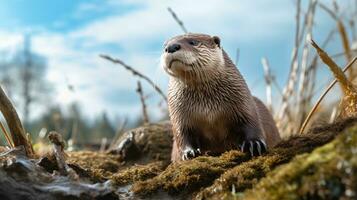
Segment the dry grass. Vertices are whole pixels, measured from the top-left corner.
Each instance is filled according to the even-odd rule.
[[[351,81],[355,80],[357,75],[354,70],[353,63],[356,52],[352,49],[351,44],[356,43],[356,35],[354,30],[355,18],[357,13],[356,9],[351,12],[347,11],[340,8],[336,1],[320,1],[310,0],[308,5],[305,7],[301,0],[296,0],[296,22],[295,37],[290,66],[290,71],[279,102],[274,105],[273,113],[279,129],[283,136],[293,135],[304,130],[307,126],[306,120],[311,124],[323,116],[325,118],[334,119],[337,112],[339,117],[344,117],[353,116],[356,111],[354,86]],[[322,109],[317,109],[322,100],[328,94],[320,91],[324,86],[316,75],[322,71],[319,61],[319,56],[334,66],[330,70],[339,77],[337,81],[343,86],[343,90],[342,103],[327,101],[330,105],[326,106]],[[316,20],[315,13],[321,11],[329,14],[335,25],[326,36],[318,52],[311,51],[310,41],[317,24],[320,22]],[[340,36],[342,53],[335,54],[334,59],[344,56],[347,61],[351,63],[348,69],[349,75],[347,79],[343,73],[335,62],[329,56],[327,60],[326,53],[321,57],[324,48],[334,41],[333,37],[336,33]],[[319,93],[322,93],[322,99],[319,99],[316,107],[313,102]],[[268,96],[267,101],[269,107],[270,98],[279,97],[280,95],[275,95],[273,90],[272,97]],[[271,83],[267,82],[266,92],[271,91]],[[335,83],[331,84],[327,90],[328,93]],[[344,25],[351,24],[350,30]],[[312,113],[307,112],[313,108]],[[274,73],[269,75],[274,78]],[[310,117],[313,112],[314,117]],[[267,72],[264,77],[267,78]]]
[[[327,94],[337,82],[337,79],[334,80],[334,81],[330,83],[330,84],[323,93],[318,99],[317,101],[309,113],[304,122],[300,130],[300,134],[302,134],[304,131],[312,116],[317,109],[324,98]],[[355,57],[343,70],[343,72],[346,72],[354,63],[357,59],[357,57]],[[333,114],[330,116],[334,116],[336,111],[336,109],[334,109]],[[332,117],[333,120],[336,117]]]
[[[10,131],[11,137],[11,142],[9,136],[6,131],[4,131],[5,137],[8,139],[10,144],[12,143],[15,147],[22,146],[24,147],[27,156],[32,157],[36,156],[31,143],[26,136],[26,133],[16,110],[12,103],[5,93],[1,86],[0,87],[0,110],[5,119]]]

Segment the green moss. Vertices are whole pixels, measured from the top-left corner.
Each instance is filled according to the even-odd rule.
[[[134,134],[134,143],[140,150],[140,155],[134,158],[128,157],[124,157],[120,154],[101,152],[84,151],[72,152],[68,152],[67,163],[79,173],[95,182],[108,180],[112,180],[114,184],[121,185],[130,184],[135,181],[143,181],[158,175],[160,173],[166,168],[170,161],[170,155],[172,144],[171,126],[167,123],[161,123],[157,124],[150,124],[132,130],[122,136],[116,143],[120,143],[123,138],[124,140],[127,134]]]
[[[123,161],[119,155],[112,155],[104,153],[99,152],[85,151],[79,151],[77,152],[68,152],[67,154],[69,155],[68,159],[68,163],[75,163],[86,169],[94,169],[106,171],[106,172],[111,173],[115,172],[123,165],[122,162]]]
[[[78,152],[69,152],[68,162],[71,166],[75,165],[82,169],[80,170],[85,172],[86,176],[92,180],[95,181],[112,180],[114,184],[121,185],[129,184],[135,181],[139,181],[148,179],[153,177],[157,175],[164,170],[168,166],[168,162],[159,161],[150,163],[146,165],[137,165],[130,162],[126,162],[122,161],[121,157],[117,155],[113,155],[104,153],[93,152],[87,151],[82,151]]]
[[[279,144],[266,155],[254,158],[237,166],[228,170],[217,179],[214,184],[200,192],[196,197],[196,199],[212,198],[226,198],[231,195],[231,191],[241,192],[252,187],[255,183],[278,165],[288,162],[295,156],[299,154],[312,151],[315,148],[333,139],[336,134],[333,132],[326,131],[328,132],[310,133],[305,135],[292,137],[287,140],[283,141]]]
[[[113,180],[114,184],[119,185],[126,185],[132,183],[136,181],[142,181],[156,176],[162,172],[165,168],[167,164],[163,162],[156,162],[145,165],[135,165],[119,171],[111,176],[110,177],[111,180]]]
[[[127,160],[119,155],[113,154],[83,151],[79,152],[69,152],[68,162],[72,168],[78,166],[77,170],[94,181],[112,180],[115,185],[132,185],[131,190],[136,197],[147,198],[155,197],[169,194],[179,198],[193,197],[197,199],[266,199],[270,196],[274,199],[294,199],[302,197],[306,199],[313,198],[319,199],[334,197],[350,193],[356,191],[348,188],[356,188],[356,177],[344,174],[346,170],[356,174],[356,160],[352,162],[353,154],[357,154],[356,147],[351,145],[356,143],[356,137],[351,138],[347,146],[342,145],[348,143],[340,138],[348,139],[347,135],[353,135],[356,130],[352,128],[346,130],[344,134],[331,142],[341,131],[355,123],[357,119],[349,119],[342,122],[316,129],[307,134],[292,137],[283,141],[263,156],[251,158],[247,155],[236,150],[225,153],[218,157],[202,156],[191,160],[168,165],[169,161],[172,141],[168,129],[160,125],[149,125],[134,129],[135,144],[140,150],[140,156],[134,159]],[[343,155],[349,149],[350,155]],[[348,160],[347,164],[342,160]]]
[[[334,141],[319,148],[309,154],[304,154],[297,157],[287,164],[279,167],[270,173],[264,178],[251,190],[246,191],[242,197],[245,199],[268,199],[357,199],[356,191],[357,185],[357,127],[353,127],[348,129]]]
[[[197,199],[205,199],[209,198],[218,199],[233,197],[231,193],[233,185],[236,192],[242,192],[252,187],[263,177],[277,166],[286,163],[299,154],[310,152],[314,149],[333,140],[336,135],[347,126],[352,124],[357,120],[353,119],[349,119],[330,126],[325,126],[322,128],[315,129],[308,134],[295,136],[283,141],[265,155],[251,159],[246,155],[237,151],[231,151],[224,154],[219,157],[207,157],[203,156],[195,159],[170,165],[167,169],[157,176],[151,179],[144,181],[138,181],[133,184],[132,190],[135,194],[143,196],[161,191],[171,194],[189,195],[199,192],[196,196]]]
[[[161,189],[167,191],[171,194],[176,194],[183,191],[189,193],[197,190],[202,187],[206,186],[212,183],[214,179],[215,179],[226,170],[232,167],[249,159],[248,156],[238,151],[232,151],[225,153],[219,157],[210,157],[202,156],[189,161],[185,161],[178,163],[172,164],[168,166],[166,170],[157,176],[152,179],[145,181],[140,181],[135,183],[132,188],[133,192],[141,195],[150,194]]]

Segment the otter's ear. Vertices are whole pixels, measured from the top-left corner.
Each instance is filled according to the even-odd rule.
[[[213,36],[212,38],[215,44],[217,44],[218,47],[220,47],[220,42],[221,42],[219,37],[217,36]]]

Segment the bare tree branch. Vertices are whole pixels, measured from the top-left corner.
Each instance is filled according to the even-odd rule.
[[[298,53],[300,44],[299,40],[300,36],[300,20],[301,4],[301,0],[295,0],[297,1],[297,5],[296,16],[295,15],[296,21],[295,38],[295,42],[292,54],[290,69],[290,70],[287,82],[283,90],[282,103],[280,110],[277,114],[278,120],[280,122],[283,117],[283,115],[287,112],[289,108],[288,103],[288,97],[292,95],[297,77],[298,65]]]
[[[140,72],[136,70],[132,67],[128,65],[122,61],[118,59],[115,59],[107,55],[100,55],[101,58],[108,60],[116,64],[118,64],[122,66],[129,71],[131,71],[135,77],[136,76],[137,76],[143,79],[149,83],[162,98],[167,102],[167,100],[166,96],[160,88],[148,77]]]
[[[306,34],[305,38],[302,52],[300,76],[297,94],[297,108],[296,112],[301,113],[297,120],[298,127],[299,126],[300,126],[306,115],[305,109],[306,105],[305,96],[307,94],[305,91],[309,84],[310,83],[315,81],[313,80],[309,80],[307,79],[308,73],[308,60],[310,52],[309,43],[309,41],[312,37],[312,31],[317,1],[311,1],[311,7],[310,11],[307,15],[306,28]]]
[[[143,119],[144,123],[149,123],[149,119],[147,111],[147,107],[146,105],[144,96],[143,91],[141,84],[141,83],[139,80],[137,83],[137,90],[136,90],[140,97],[140,99],[142,106]]]
[[[168,10],[171,14],[174,19],[178,24],[180,26],[184,33],[187,33],[188,32],[183,23],[178,17],[174,11],[169,7],[167,8]]]
[[[270,111],[271,113],[273,109],[272,106],[272,91],[271,87],[272,83],[272,78],[268,61],[266,58],[262,58],[262,63],[264,71],[265,80],[266,82],[266,88],[267,102],[267,106]]]

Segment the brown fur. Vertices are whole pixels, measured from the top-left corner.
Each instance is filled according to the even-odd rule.
[[[280,137],[279,132],[275,124],[275,122],[270,112],[267,108],[262,101],[255,97],[254,98],[260,119],[261,124],[262,122],[263,129],[265,133],[269,133],[271,134],[266,134],[266,139],[265,137],[268,146],[271,147],[275,146],[280,140]]]
[[[174,37],[165,44],[166,50],[162,57],[163,67],[171,76],[169,86],[168,98],[170,118],[173,125],[174,139],[172,158],[173,161],[178,161],[193,153],[193,157],[200,153],[207,154],[220,154],[227,150],[240,148],[243,143],[251,144],[251,154],[257,154],[258,148],[266,142],[268,147],[274,146],[280,139],[279,134],[274,121],[268,110],[261,101],[251,95],[246,83],[240,73],[226,53],[221,47],[219,38],[201,34],[188,34],[180,36]],[[168,48],[174,44],[180,45],[180,49],[174,52],[169,52]]]

